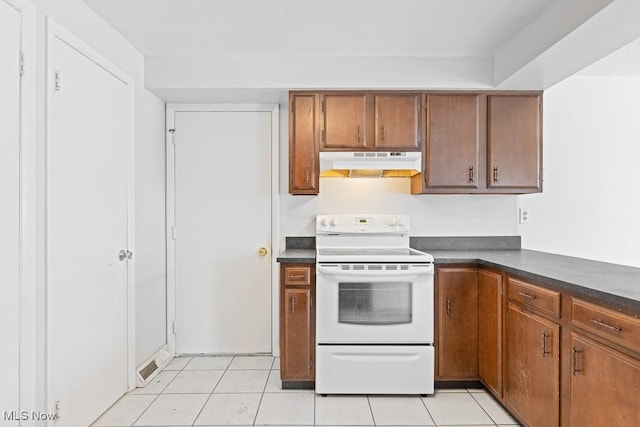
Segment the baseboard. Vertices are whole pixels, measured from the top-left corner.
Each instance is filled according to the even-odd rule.
[[[139,366],[136,368],[136,387],[144,387],[171,361],[172,355],[167,345],[164,345],[153,355]]]

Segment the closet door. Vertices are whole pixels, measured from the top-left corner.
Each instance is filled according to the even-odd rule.
[[[21,12],[4,1],[0,0],[0,94],[0,121],[3,135],[0,139],[0,234],[0,337],[2,337],[2,350],[0,354],[0,409],[7,411],[19,411],[19,367],[20,355],[19,351],[20,315],[20,228],[21,224],[20,217],[20,112],[21,108],[20,85],[20,61],[22,21]],[[17,422],[6,425],[19,425]]]
[[[70,36],[60,36],[56,33],[50,37],[51,64],[48,119],[50,130],[47,146],[47,299],[49,314],[48,334],[53,402],[59,401],[61,416],[58,426],[88,426],[128,390],[128,306],[129,232],[129,157],[131,138],[129,84],[103,64],[96,62],[92,53]]]

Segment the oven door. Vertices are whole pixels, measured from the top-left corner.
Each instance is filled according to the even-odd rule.
[[[338,343],[342,344],[433,343],[434,298],[433,293],[433,264],[392,265],[380,264],[321,264],[317,265],[316,290],[316,337],[319,344]]]

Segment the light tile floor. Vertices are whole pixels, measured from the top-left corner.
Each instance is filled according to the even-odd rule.
[[[485,390],[476,389],[437,390],[435,396],[318,396],[311,390],[282,390],[279,373],[279,360],[270,356],[214,357],[177,357],[145,387],[136,389],[121,398],[92,425],[98,427],[139,426],[262,426],[466,426],[513,426],[518,424]]]

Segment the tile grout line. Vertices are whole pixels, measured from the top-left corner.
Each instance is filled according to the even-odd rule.
[[[207,404],[211,399],[213,395],[216,388],[224,376],[228,369],[228,368],[231,364],[235,358],[235,357],[236,356],[232,357],[229,363],[216,383],[209,394],[209,396],[200,410],[194,420],[191,426],[195,426],[198,419],[202,413]]]
[[[431,421],[433,426],[437,426],[437,425],[434,418],[430,412],[426,404],[425,400],[422,395],[418,395],[419,400],[420,400],[424,407]],[[434,390],[433,396],[435,399],[436,393],[435,388]]]
[[[370,396],[368,395],[366,396],[368,405],[371,413],[373,424],[375,426],[377,426],[374,414],[372,408],[370,398]]]
[[[155,397],[150,403],[143,411],[134,421],[131,425],[131,426],[135,426],[135,425],[140,419],[149,409],[153,404],[162,394],[162,393],[175,379],[184,368],[190,363],[193,358],[192,356],[190,359],[178,372],[171,381],[169,381],[165,387],[157,394],[156,393]],[[164,367],[158,374],[158,375],[163,372],[164,372]]]
[[[257,419],[265,392],[268,385],[270,375],[273,370],[273,365],[274,361],[272,361],[271,367],[269,371],[265,385],[261,394],[260,399],[252,425],[253,426],[257,425],[256,424]]]
[[[482,404],[474,397],[474,393],[469,392],[471,393],[469,393],[473,399],[481,408],[485,413],[494,423],[497,427],[499,425],[497,421],[490,415]],[[493,399],[493,395],[492,397],[489,393],[483,393],[487,395],[492,399]],[[508,414],[508,415],[512,418],[510,414]]]

